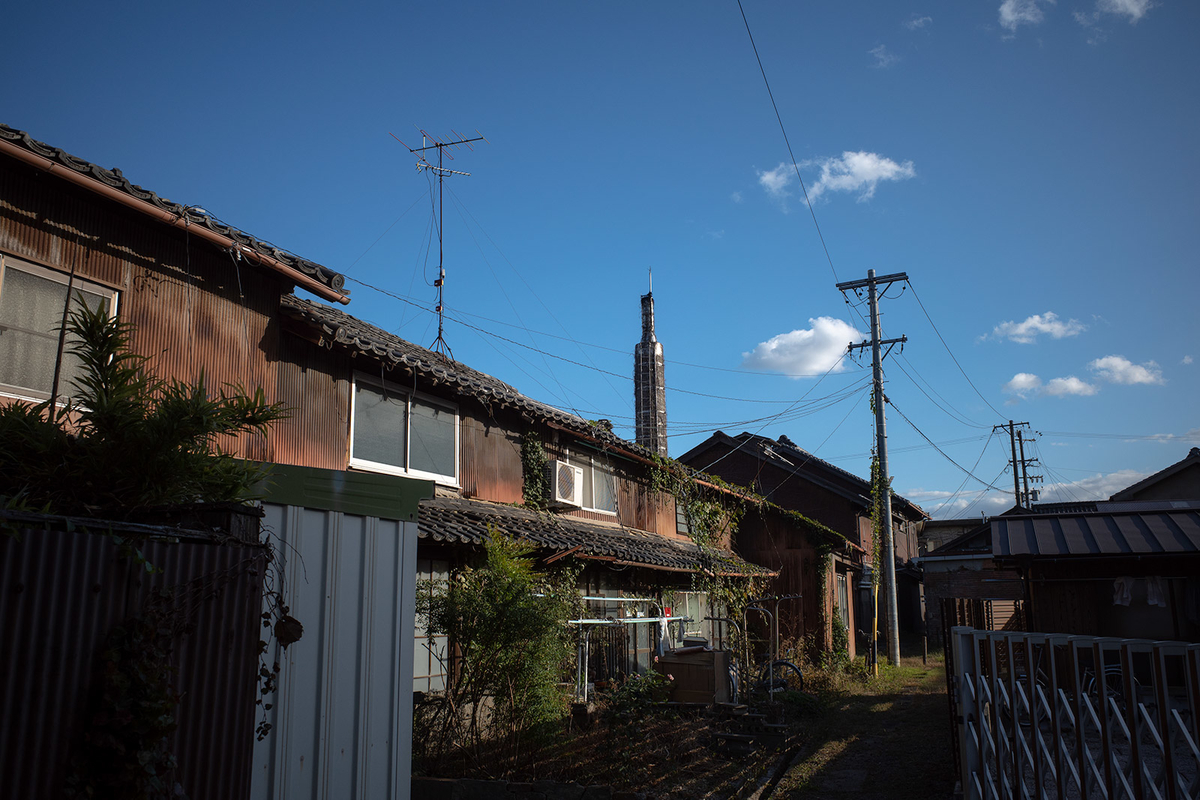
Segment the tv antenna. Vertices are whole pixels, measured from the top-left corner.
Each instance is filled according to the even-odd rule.
[[[438,213],[437,230],[439,242],[439,276],[435,281],[437,296],[438,334],[430,349],[453,361],[453,353],[444,338],[444,293],[445,277],[443,231],[443,179],[449,175],[470,176],[471,173],[450,169],[443,166],[443,158],[455,159],[448,150],[464,147],[472,151],[471,142],[487,141],[485,137],[476,129],[477,137],[468,138],[451,129],[455,138],[447,137],[440,139],[431,135],[423,129],[418,129],[422,136],[422,147],[412,148],[393,134],[389,134],[417,157],[416,169],[419,173],[426,170],[438,176]],[[426,158],[426,153],[431,150],[437,150],[437,164],[435,165]]]

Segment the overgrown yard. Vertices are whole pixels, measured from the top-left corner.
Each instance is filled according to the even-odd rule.
[[[789,724],[780,748],[763,748],[747,755],[732,756],[716,752],[716,734],[731,727],[706,711],[650,707],[600,719],[588,728],[565,731],[534,752],[528,752],[508,778],[611,785],[616,792],[632,792],[649,799],[696,800],[703,798],[803,798],[812,800],[950,798],[953,785],[944,674],[941,660],[930,659],[927,667],[918,659],[904,659],[900,668],[882,668],[879,678],[867,681],[838,672],[808,674],[812,694],[789,693],[776,710]],[[441,772],[446,776],[497,777],[459,761]]]
[[[772,798],[802,798],[806,800],[839,800],[852,797],[858,800],[910,800],[951,797],[954,782],[943,661],[931,658],[925,667],[919,658],[903,658],[899,668],[883,668],[878,678],[865,683],[839,680],[817,692],[822,705],[818,714],[811,718],[800,759],[787,771],[772,793]]]

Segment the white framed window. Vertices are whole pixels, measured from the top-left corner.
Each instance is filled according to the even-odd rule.
[[[44,400],[50,397],[58,351],[59,331],[68,297],[69,275],[0,253],[0,393],[25,399]],[[71,287],[70,307],[77,310],[81,301],[93,309],[98,305],[115,316],[117,294],[115,290],[76,277]],[[59,379],[59,397],[68,397],[72,390],[72,380],[81,375],[80,359],[69,351],[72,339],[68,338],[64,346]]]
[[[570,456],[567,461],[583,470],[582,509],[615,515],[617,510],[615,475],[610,464],[603,458],[584,454]]]
[[[449,660],[449,640],[445,634],[434,635],[429,633],[426,619],[416,617],[415,624],[413,691],[444,691],[448,674]],[[424,592],[426,596],[444,588],[450,577],[449,561],[436,559],[417,559],[417,592]]]
[[[350,467],[431,479],[443,484],[458,485],[459,429],[457,408],[453,405],[364,375],[355,375],[352,392]]]

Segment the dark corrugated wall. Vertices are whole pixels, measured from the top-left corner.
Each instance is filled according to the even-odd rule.
[[[19,540],[0,533],[0,720],[0,774],[5,797],[61,798],[72,749],[88,716],[90,686],[99,649],[110,629],[135,615],[153,588],[181,587],[178,593],[194,608],[194,628],[175,643],[176,689],[181,695],[174,749],[180,765],[175,777],[192,800],[244,798],[249,790],[257,691],[258,649],[264,552],[260,547],[199,542],[151,543],[142,548],[148,560],[163,571],[152,576],[120,556],[110,536],[77,532],[26,530]]]

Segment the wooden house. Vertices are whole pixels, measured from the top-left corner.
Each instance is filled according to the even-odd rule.
[[[580,584],[592,617],[616,619],[595,657],[597,669],[620,673],[647,669],[665,631],[713,636],[707,597],[697,589],[697,574],[764,574],[726,549],[697,546],[679,524],[674,496],[653,487],[665,445],[661,347],[653,341],[653,299],[643,297],[643,372],[655,384],[641,394],[650,405],[645,445],[622,440],[603,422],[585,420],[526,397],[508,384],[362,322],[340,310],[350,300],[343,275],[257,239],[197,207],[171,202],[108,170],[0,124],[0,402],[34,402],[67,396],[76,365],[57,333],[65,310],[82,295],[136,326],[131,346],[161,378],[262,388],[269,402],[281,402],[294,411],[267,435],[245,436],[222,443],[234,455],[275,465],[264,503],[267,527],[277,544],[293,612],[306,626],[306,636],[277,657],[284,663],[279,700],[269,714],[275,733],[255,749],[253,796],[402,797],[407,790],[407,744],[410,733],[412,691],[440,688],[445,645],[411,626],[418,578],[438,578],[473,558],[485,536],[495,529],[535,544],[546,562],[570,557],[585,565]],[[681,626],[667,623],[668,610],[692,619]]]
[[[878,567],[873,545],[869,482],[837,467],[796,446],[786,435],[776,440],[746,432],[734,437],[718,432],[680,457],[681,462],[738,486],[744,486],[786,510],[795,512],[837,533],[842,541],[830,554],[827,577],[819,582],[812,573],[818,561],[818,538],[810,531],[786,524],[741,526],[736,544],[745,558],[778,571],[773,588],[782,597],[809,593],[809,600],[781,609],[782,627],[797,632],[809,631],[819,603],[825,608],[824,619],[840,618],[849,634],[851,656],[864,641],[854,634],[871,630],[869,595],[862,587],[865,566]],[[892,507],[901,631],[922,631],[923,623],[919,573],[911,562],[917,554],[917,530],[926,516],[918,506],[895,494]],[[812,587],[824,584],[827,592],[820,598],[812,597]]]

